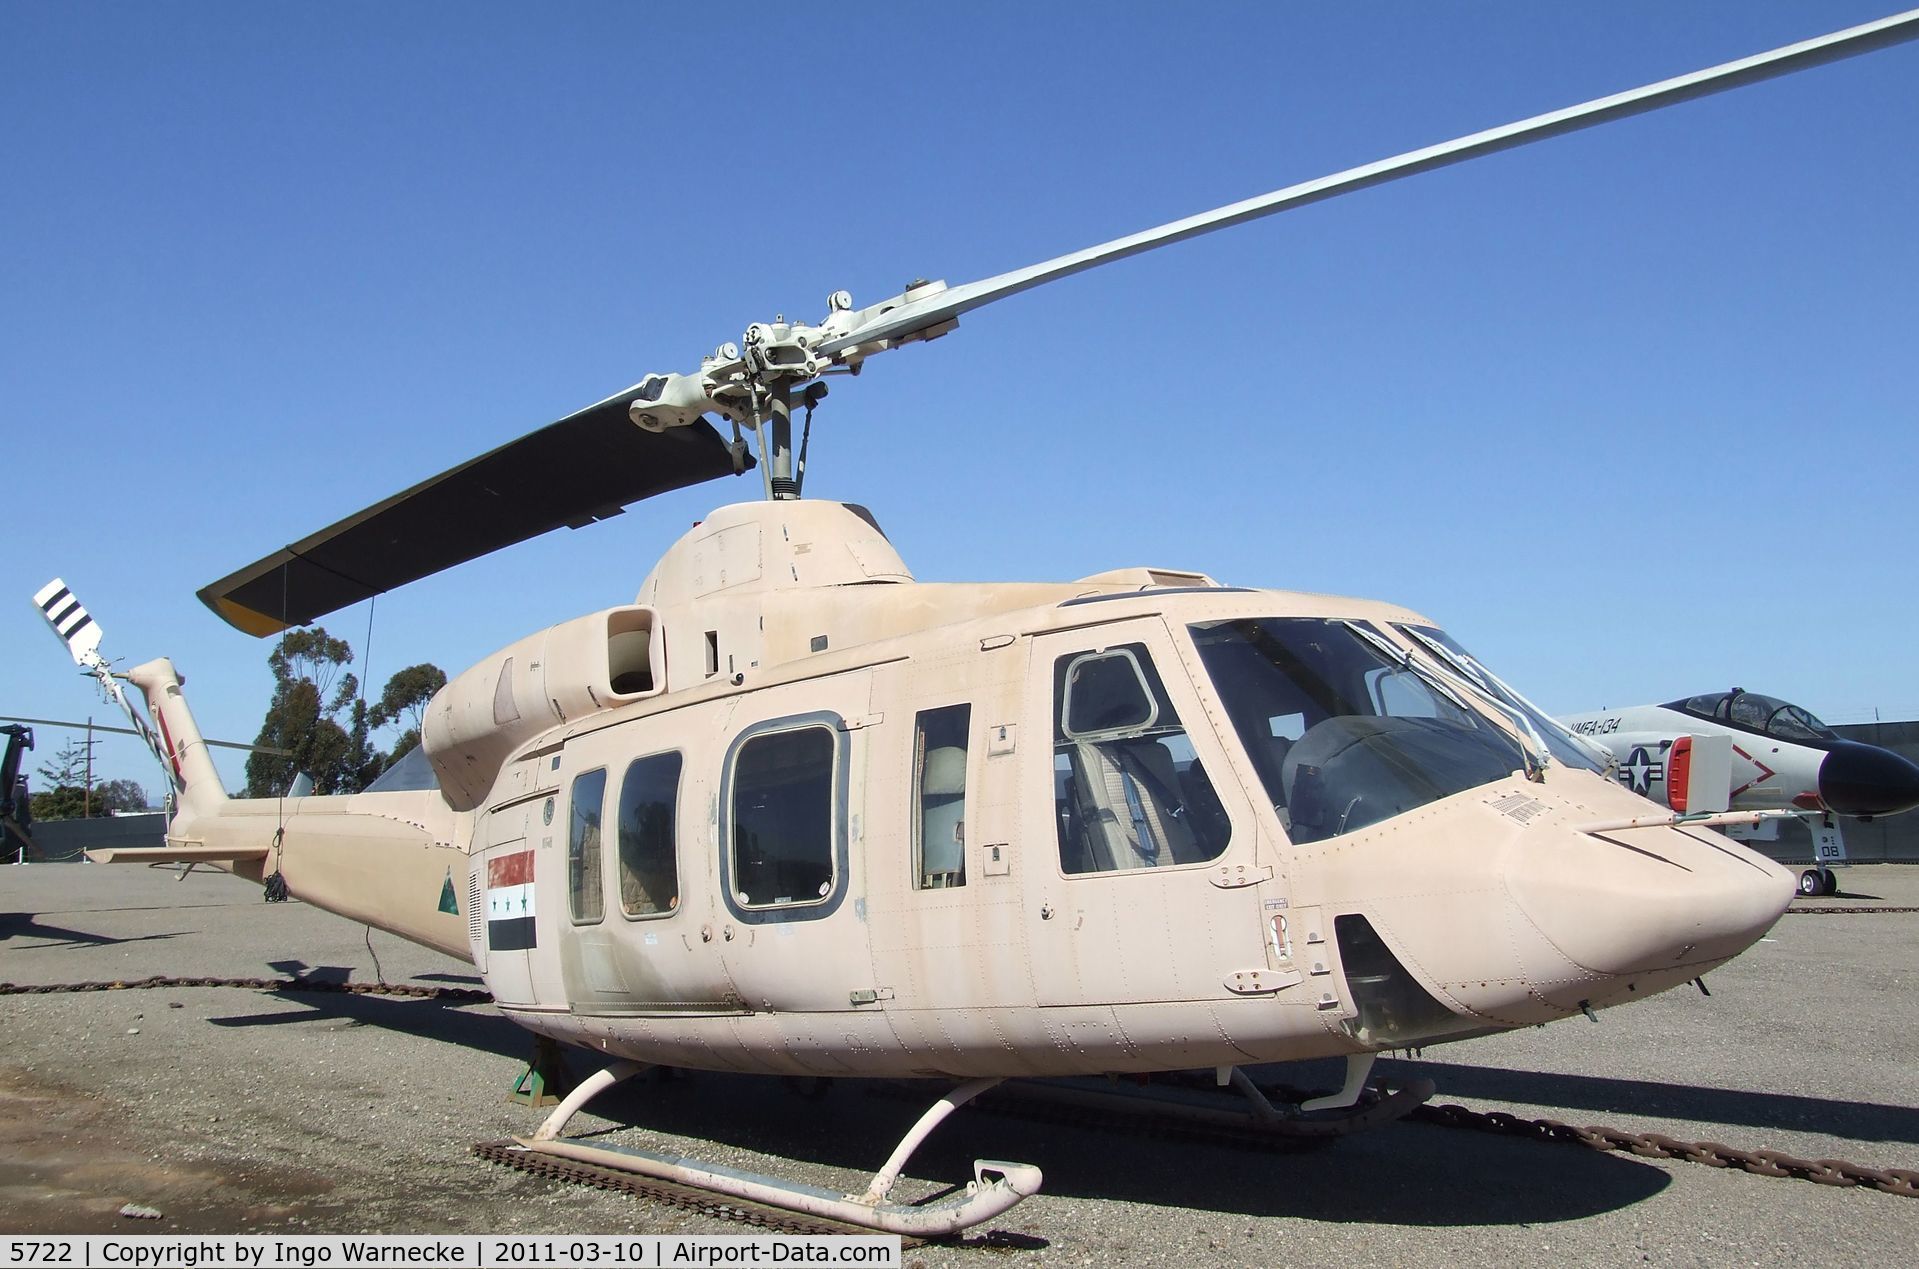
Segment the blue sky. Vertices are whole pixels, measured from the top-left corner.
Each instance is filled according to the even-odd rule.
[[[703,352],[777,313],[817,321],[835,288],[870,304],[920,275],[962,283],[1302,179],[1883,15],[1878,3],[1341,5],[913,4],[826,14],[760,5],[414,5],[0,5],[0,414],[9,490],[0,597],[0,714],[106,717],[27,601],[55,573],[72,582],[126,662],[172,655],[208,735],[250,739],[268,696],[267,646],[222,625],[194,599],[196,588],[347,513],[658,370],[692,370]],[[1202,569],[1231,582],[1389,598],[1429,613],[1550,710],[1633,703],[1741,684],[1843,719],[1919,714],[1913,655],[1919,272],[1919,46],[1906,46],[1307,208],[1068,280],[971,315],[953,337],[876,360],[857,383],[838,381],[814,431],[809,493],[869,503],[924,580],[1069,578],[1138,563]],[[715,504],[758,496],[757,481],[696,486],[579,533],[563,531],[380,599],[367,679],[428,659],[453,672],[538,626],[629,599],[660,550]],[[102,745],[103,774],[159,782],[132,740]],[[361,646],[365,605],[324,622]]]

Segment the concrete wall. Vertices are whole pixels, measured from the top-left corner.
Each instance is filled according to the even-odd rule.
[[[30,862],[68,862],[78,860],[84,850],[111,847],[158,847],[164,845],[166,816],[157,813],[37,822],[32,827],[32,847],[29,853]]]

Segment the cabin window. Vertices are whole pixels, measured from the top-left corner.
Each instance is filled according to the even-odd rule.
[[[1070,874],[1154,868],[1209,861],[1222,855],[1230,837],[1230,821],[1142,643],[1061,657],[1056,663],[1054,780],[1061,869]]]
[[[571,918],[576,923],[595,923],[603,918],[604,911],[601,872],[601,830],[607,771],[602,768],[577,775],[572,784],[568,837],[569,898]]]
[[[620,906],[624,915],[637,918],[670,914],[678,907],[676,840],[677,795],[683,759],[677,751],[638,759],[630,764],[622,781],[617,822]]]
[[[950,888],[965,885],[965,807],[970,705],[962,704],[920,712],[916,719],[914,750],[914,787],[913,840],[916,887],[920,889]]]
[[[820,726],[754,735],[739,746],[732,781],[732,881],[737,903],[749,908],[819,903],[831,894],[834,881],[833,803],[836,738],[834,730]]]

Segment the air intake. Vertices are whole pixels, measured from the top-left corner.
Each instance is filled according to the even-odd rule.
[[[1419,1041],[1454,1036],[1480,1029],[1472,1020],[1456,1014],[1427,992],[1397,959],[1364,916],[1346,913],[1335,918],[1335,933],[1348,986],[1358,1013],[1347,1025],[1357,1039],[1366,1045],[1383,1048],[1400,1047]]]

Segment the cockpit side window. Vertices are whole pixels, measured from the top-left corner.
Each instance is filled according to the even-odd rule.
[[[1419,691],[1390,677],[1404,670],[1338,620],[1262,617],[1200,624],[1189,628],[1215,691],[1293,842],[1303,843],[1347,833],[1525,768],[1525,756],[1506,730],[1435,695],[1415,678]],[[1305,727],[1290,741],[1275,723],[1296,713]]]
[[[1730,721],[1742,726],[1763,731],[1778,703],[1754,693],[1741,693],[1732,700],[1730,708]]]
[[[1786,704],[1773,713],[1767,725],[1769,734],[1791,741],[1827,740],[1836,738],[1836,733],[1807,711],[1797,706]]]
[[[1224,853],[1230,837],[1230,821],[1142,643],[1133,643],[1060,657],[1056,662],[1054,704],[1054,778],[1061,870],[1069,875],[1165,867],[1209,861]]]
[[[1727,717],[1725,707],[1730,697],[1730,693],[1714,693],[1691,697],[1677,707],[1685,712],[1707,719],[1723,719]]]

